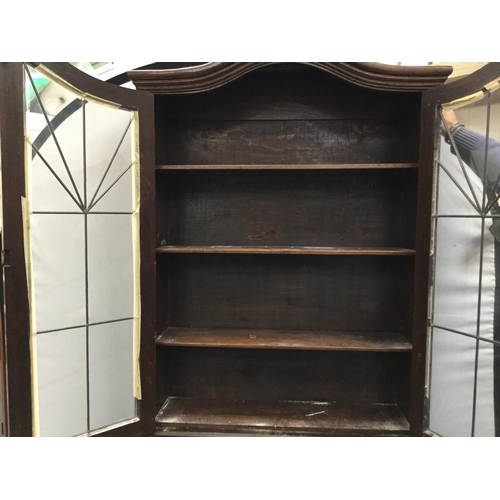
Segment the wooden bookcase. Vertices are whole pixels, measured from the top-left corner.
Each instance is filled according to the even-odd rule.
[[[139,112],[140,182],[140,273],[141,311],[140,368],[141,396],[136,419],[104,429],[99,436],[243,435],[422,435],[426,427],[426,379],[429,278],[434,147],[437,136],[436,107],[479,91],[500,75],[500,63],[490,63],[469,77],[442,86],[452,68],[438,67],[405,68],[368,63],[213,63],[172,70],[145,70],[129,72],[137,91],[94,79],[66,63],[40,63],[64,81],[88,95]],[[3,199],[4,330],[8,436],[32,436],[37,402],[33,401],[29,304],[21,198],[26,196],[24,126],[24,64],[0,62],[0,122]]]
[[[420,137],[422,89],[443,82],[443,75],[432,68],[382,75],[381,65],[213,63],[199,69],[130,72],[137,89],[151,93],[140,99],[142,181],[150,191],[142,191],[141,206],[155,220],[142,236],[154,239],[154,257],[147,253],[153,243],[142,242],[143,265],[150,269],[149,257],[156,262],[153,280],[143,281],[143,298],[148,295],[156,316],[156,426],[158,435],[222,434],[317,435],[409,435],[412,412],[424,404],[415,388],[423,368],[415,360],[414,344],[425,337],[425,325],[415,313],[415,302],[425,300],[414,281],[418,275],[416,234],[419,200]]]

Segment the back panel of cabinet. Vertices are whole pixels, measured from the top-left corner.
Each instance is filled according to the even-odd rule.
[[[194,95],[156,95],[157,297],[157,381],[158,425],[166,432],[206,432],[216,429],[243,429],[250,434],[275,425],[287,414],[285,427],[292,433],[406,433],[408,429],[412,329],[420,94],[374,91],[356,87],[312,68],[284,65],[252,73],[222,88]],[[316,427],[308,415],[316,415],[314,402],[331,405]]]

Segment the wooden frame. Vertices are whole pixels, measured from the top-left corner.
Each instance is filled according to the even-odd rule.
[[[433,99],[425,96],[425,90],[443,83],[452,68],[440,67],[406,68],[364,63],[305,63],[305,66],[312,67],[359,87],[379,90],[416,93],[422,96],[420,103],[420,138],[417,164],[407,164],[408,169],[418,168],[418,183],[416,203],[417,210],[415,244],[413,331],[411,335],[413,346],[411,373],[411,388],[408,395],[410,435],[423,435],[425,359],[427,318],[427,307],[431,195],[432,189],[433,115]],[[137,88],[155,93],[158,106],[163,96],[194,95],[221,89],[260,69],[280,66],[272,63],[210,63],[199,67],[175,70],[133,71],[129,73]],[[181,136],[176,136],[163,151],[156,146],[157,175],[164,172],[227,171],[243,170],[256,172],[267,172],[274,170],[310,169],[314,173],[321,169],[351,169],[354,165],[344,164],[342,159],[329,166],[320,161],[318,165],[300,161],[296,164],[283,164],[276,160],[257,163],[248,157],[248,162],[220,162],[215,165],[204,156],[198,158],[187,152],[177,158],[168,152],[178,147]],[[230,254],[326,254],[344,254],[348,251],[342,248],[318,249],[302,247],[286,248],[271,248],[267,242],[261,247],[256,247],[249,251],[247,247],[228,246],[215,247],[191,246],[184,247],[172,243],[158,247],[159,254],[178,255],[181,267],[189,263],[180,255],[209,253]],[[201,333],[195,329],[170,328],[162,333],[160,328],[157,332],[159,345],[174,346],[215,346],[226,345],[227,341],[218,331]],[[251,341],[243,330],[231,332],[238,347],[268,347],[276,343],[276,347],[286,340],[272,331],[268,332],[269,338]],[[197,98],[188,116],[195,120],[199,109],[205,111],[203,101]],[[158,367],[157,383],[166,374]],[[172,429],[168,427],[161,431],[161,435],[171,435]],[[168,139],[168,129],[157,131]],[[157,124],[163,110],[157,107]],[[166,110],[176,106],[171,98]],[[214,96],[219,106],[223,106],[223,100]],[[159,416],[160,421],[168,422],[168,416]],[[226,426],[225,432],[234,432],[234,428]],[[160,313],[159,325],[166,319]],[[205,432],[216,432],[206,426]],[[173,267],[169,272],[176,279]],[[209,113],[204,119],[213,119]],[[169,358],[170,365],[177,362]],[[167,376],[175,376],[167,370]],[[384,168],[379,164],[372,167]],[[356,168],[366,168],[358,164]],[[295,334],[290,332],[291,340]],[[175,208],[170,206],[169,213]],[[165,397],[159,394],[159,400]],[[177,288],[181,282],[176,281]],[[190,411],[198,411],[193,407]]]
[[[277,63],[208,63],[197,67],[168,70],[153,70],[131,71],[130,75],[138,89],[161,93],[188,93],[208,91],[225,85],[240,78],[246,74]],[[441,84],[450,73],[449,67],[401,67],[375,63],[352,63],[311,62],[303,64],[316,68],[354,84],[368,88],[383,90],[421,90]]]
[[[21,198],[25,196],[24,114],[24,71],[22,63],[2,63],[0,73],[0,133],[2,144],[2,159],[3,217],[4,221],[3,236],[5,299],[5,335],[7,370],[9,428],[8,435],[15,437],[32,435],[31,366],[30,341],[30,324],[27,279],[24,252],[23,221]]]
[[[121,436],[153,434],[157,409],[155,402],[156,378],[163,368],[157,367],[155,349],[157,324],[156,261],[157,257],[156,226],[156,172],[160,170],[182,172],[193,168],[180,164],[157,164],[156,132],[156,95],[198,94],[224,87],[255,71],[276,65],[272,63],[210,63],[186,69],[133,71],[129,73],[138,90],[134,91],[101,82],[64,63],[43,63],[46,67],[77,88],[102,99],[118,102],[126,109],[139,109],[141,174],[141,289],[142,303],[141,372],[143,396],[140,421],[102,434]],[[445,86],[440,85],[452,70],[442,67],[405,68],[370,63],[306,63],[306,65],[363,88],[396,92],[408,92],[421,94],[418,161],[406,164],[408,171],[418,171],[416,199],[415,242],[411,255],[415,260],[413,286],[414,305],[413,312],[411,379],[409,410],[410,435],[422,436],[425,426],[425,386],[427,346],[430,220],[431,211],[435,110],[438,105],[477,91],[500,75],[500,63],[490,63],[470,76]],[[32,432],[32,416],[29,335],[29,316],[20,197],[25,195],[24,165],[23,68],[21,63],[1,63],[0,70],[0,132],[2,142],[2,157],[4,228],[4,258],[7,362],[9,383],[8,388],[10,436],[29,436]],[[184,331],[173,337],[160,337],[159,343],[186,345],[185,335],[194,335],[190,342],[200,342],[195,333]],[[200,165],[200,170],[234,170],[238,165]],[[310,249],[310,255],[323,254],[337,255],[346,249]],[[242,170],[267,171],[271,165],[241,165]],[[276,247],[275,255],[301,253],[304,249],[289,250]],[[254,254],[266,254],[274,251],[266,245],[254,248]],[[321,165],[324,170],[350,168],[349,164]],[[319,165],[303,164],[294,169],[317,171]],[[245,250],[221,248],[220,254],[239,254]],[[168,245],[158,253],[177,254],[178,250]],[[237,341],[244,344],[258,342],[244,336]],[[284,170],[291,166],[277,163],[271,169]],[[398,348],[405,352],[409,345],[401,343]],[[187,253],[197,253],[201,249],[194,246]],[[213,337],[213,347],[221,338]],[[162,435],[177,434],[167,430]]]
[[[5,339],[7,354],[9,436],[32,436],[32,413],[29,309],[24,251],[24,245],[21,198],[25,193],[24,110],[24,63],[0,63],[0,134],[2,142],[2,163],[4,238],[5,322]],[[153,433],[154,408],[152,384],[153,363],[147,355],[151,350],[152,334],[149,338],[147,333],[151,331],[151,317],[148,313],[148,288],[144,284],[148,277],[147,267],[141,262],[141,286],[144,290],[141,320],[141,352],[145,353],[140,359],[143,398],[140,403],[140,420],[131,424],[120,426],[99,434],[103,436],[145,435]],[[97,80],[76,69],[68,63],[40,63],[76,89],[101,99],[121,104],[124,109],[137,110],[139,99],[148,100],[146,94]],[[141,209],[141,226],[146,228],[150,220],[146,202]],[[148,187],[147,176],[140,176],[144,181],[141,185],[141,195],[147,199]],[[148,140],[143,126],[140,131],[141,140]],[[140,161],[147,162],[143,156]]]

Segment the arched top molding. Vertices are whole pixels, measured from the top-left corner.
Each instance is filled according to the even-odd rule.
[[[30,63],[36,67],[42,65],[59,78],[81,92],[85,93],[100,99],[118,104],[123,108],[128,109],[137,109],[138,105],[138,98],[136,90],[124,88],[112,83],[102,81],[76,68],[69,63],[65,62],[43,62],[41,63]]]
[[[453,101],[482,90],[484,86],[495,80],[500,79],[500,62],[490,62],[478,70],[462,78],[447,85],[429,91],[429,94],[432,94],[437,104],[441,104]]]
[[[446,66],[396,66],[374,63],[312,62],[298,64],[316,68],[353,84],[370,89],[401,91],[422,91],[442,84],[452,72],[452,67]],[[238,79],[251,72],[265,67],[284,63],[254,62],[245,63],[231,62],[213,62],[195,67],[166,70],[138,70],[129,72],[128,74],[138,90],[143,90],[155,93],[174,94],[183,94],[203,92],[218,88]]]

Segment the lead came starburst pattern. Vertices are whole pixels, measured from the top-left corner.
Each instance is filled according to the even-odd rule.
[[[441,128],[448,144],[442,143],[437,153],[435,170],[436,196],[433,218],[433,246],[431,250],[434,273],[431,290],[433,308],[430,322],[432,351],[430,371],[430,384],[431,425],[439,425],[452,435],[467,435],[467,430],[455,423],[461,418],[457,410],[470,412],[469,436],[481,435],[485,428],[484,422],[478,421],[479,404],[485,407],[485,369],[491,353],[500,347],[500,342],[493,333],[493,302],[494,288],[490,278],[483,280],[483,276],[494,274],[494,252],[493,235],[487,230],[500,219],[500,212],[496,209],[500,195],[500,168],[495,169],[490,160],[490,129],[494,124],[491,119],[491,93],[485,89],[481,107],[475,105],[473,117],[477,117],[478,111],[485,111],[485,124],[484,145],[468,158],[461,157],[461,149],[448,125],[443,109],[439,109]],[[456,394],[452,393],[458,386],[459,370],[463,370],[461,390]],[[470,109],[458,112],[465,116]],[[454,381],[449,377],[454,369]],[[486,412],[481,408],[483,420]],[[456,410],[453,418],[451,408]],[[470,372],[472,376],[464,382]],[[447,421],[450,426],[443,425]]]
[[[136,169],[132,126],[135,118],[135,113],[116,109],[103,110],[104,106],[91,102],[84,96],[74,95],[66,113],[61,112],[51,117],[44,101],[44,90],[38,89],[33,76],[36,72],[25,64],[27,87],[34,95],[33,102],[43,119],[44,130],[33,141],[27,136],[27,142],[31,150],[32,204],[35,208],[30,214],[31,239],[44,245],[33,245],[33,260],[35,292],[37,297],[33,320],[43,326],[36,331],[38,341],[40,404],[42,435],[51,434],[49,412],[64,412],[65,408],[53,408],[55,399],[73,389],[60,387],[59,393],[51,393],[50,386],[54,383],[45,367],[50,357],[56,356],[63,367],[62,339],[57,343],[42,340],[65,334],[68,343],[71,336],[84,334],[84,352],[73,354],[85,365],[85,381],[82,385],[85,393],[85,431],[79,428],[63,435],[95,433],[97,429],[117,422],[110,417],[102,418],[93,399],[111,394],[104,379],[98,380],[106,369],[102,358],[111,354],[99,352],[98,345],[106,350],[111,338],[118,340],[113,356],[123,364],[125,350],[131,350],[131,336],[127,332],[138,319],[133,310],[133,273],[132,228],[131,217],[137,214],[133,200],[133,173]],[[72,267],[65,283],[51,282],[52,269],[65,269],[66,262],[51,262],[52,255],[61,255],[61,245],[75,250],[65,257],[81,263]],[[114,417],[120,421],[136,417],[136,404],[130,389],[130,401],[121,404],[130,414]],[[56,227],[71,228],[76,237],[65,241],[63,235],[56,231]],[[131,387],[132,355],[130,355],[130,370],[122,376],[126,387]],[[130,234],[120,235],[125,245],[118,244],[112,238],[122,229]],[[77,290],[75,298],[64,298],[64,288]],[[70,305],[59,315],[58,306],[66,300]],[[45,168],[56,183],[43,176],[39,168]],[[101,121],[103,116],[113,117],[107,128]],[[128,392],[114,381],[110,384],[120,392]],[[104,154],[98,151],[99,145],[107,142]],[[63,293],[60,301],[48,299],[54,295]],[[115,316],[121,310],[131,311],[128,315]],[[73,135],[68,129],[71,123],[78,133]],[[69,207],[63,196],[75,207],[58,209],[59,206]],[[110,226],[111,218],[124,221]],[[79,216],[83,219],[60,218],[60,216]],[[66,367],[76,376],[77,368]],[[48,185],[52,190],[49,194],[43,191]],[[50,234],[55,235],[54,241],[47,241]],[[126,268],[116,269],[117,265],[124,263]],[[117,135],[117,123],[122,131]],[[65,401],[71,407],[71,397]],[[123,326],[116,330],[114,324]],[[89,120],[89,109],[93,115]],[[129,204],[131,209],[123,210]]]

